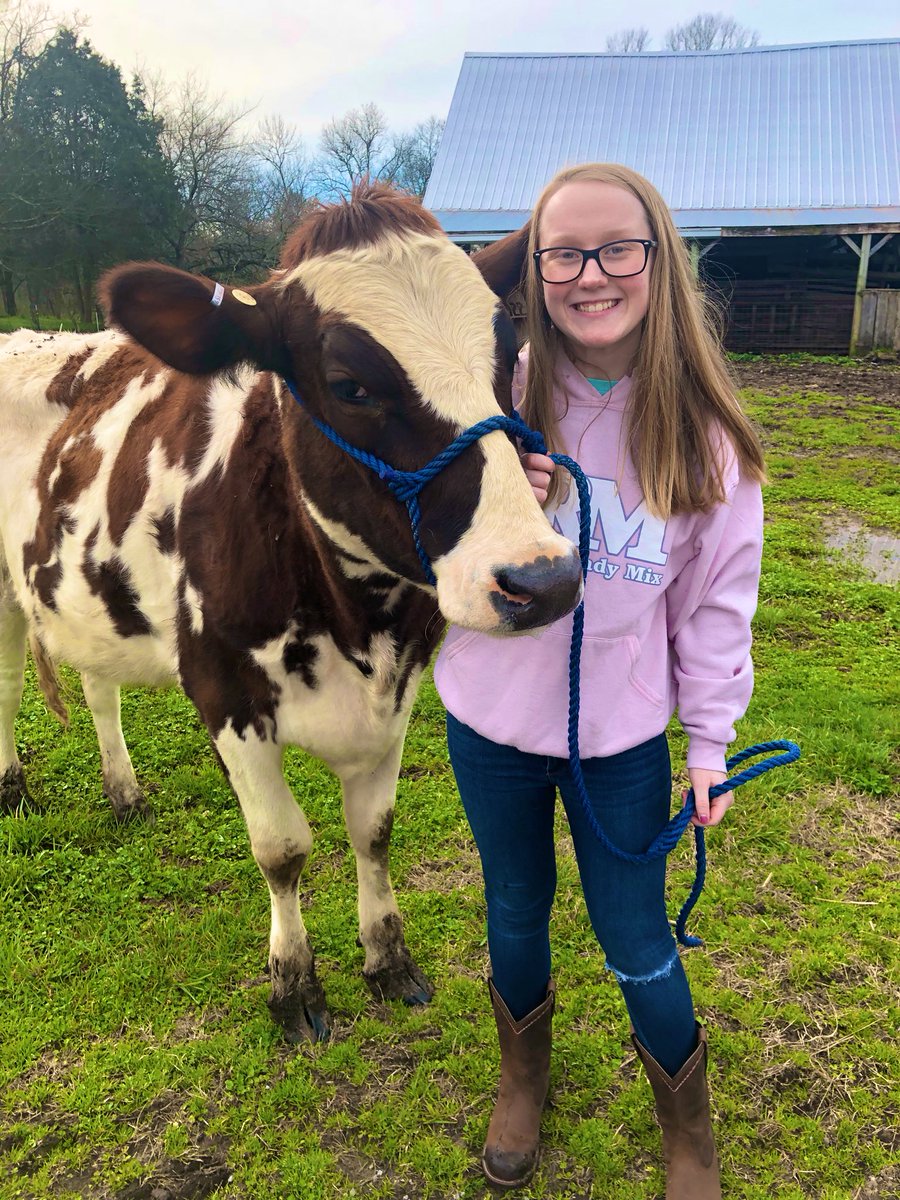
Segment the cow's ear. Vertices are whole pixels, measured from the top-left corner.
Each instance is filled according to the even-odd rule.
[[[207,278],[155,263],[131,263],[112,269],[100,280],[99,293],[110,324],[127,332],[136,342],[177,370],[193,374],[209,374],[247,361],[266,369],[283,371],[287,363],[279,332],[278,296],[269,283],[240,290],[224,287]]]
[[[520,229],[474,253],[471,258],[481,271],[487,283],[498,296],[505,301],[523,280],[526,266],[530,225],[530,220]]]

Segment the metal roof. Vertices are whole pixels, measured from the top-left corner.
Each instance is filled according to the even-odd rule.
[[[424,201],[452,237],[490,240],[524,224],[542,186],[564,165],[590,161],[616,161],[633,167],[659,187],[683,233],[717,236],[722,229],[900,223],[900,39],[696,52],[648,52],[632,54],[466,54]]]

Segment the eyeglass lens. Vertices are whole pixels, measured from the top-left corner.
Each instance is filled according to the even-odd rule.
[[[608,244],[598,249],[601,268],[607,276],[618,277],[639,273],[644,269],[647,252],[644,242],[627,240]],[[541,276],[548,282],[567,282],[576,278],[582,271],[585,261],[585,252],[572,248],[561,247],[549,249],[541,253],[539,261]]]

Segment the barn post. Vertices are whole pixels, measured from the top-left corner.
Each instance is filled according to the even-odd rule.
[[[871,233],[861,234],[861,244],[859,248],[848,238],[844,237],[845,242],[852,246],[859,258],[849,350],[851,356],[856,354],[861,322],[863,295],[867,281],[868,267],[871,250]]]

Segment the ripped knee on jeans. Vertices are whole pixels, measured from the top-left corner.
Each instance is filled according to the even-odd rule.
[[[678,958],[677,949],[673,948],[669,957],[662,965],[644,974],[631,974],[620,970],[607,959],[604,966],[613,973],[619,983],[636,984],[648,984],[660,979],[668,977],[674,968]]]

